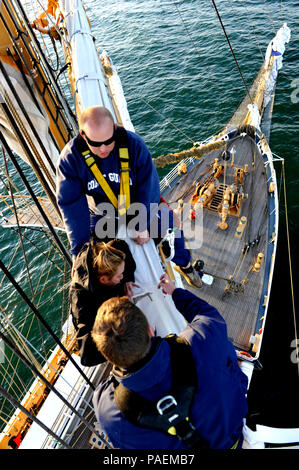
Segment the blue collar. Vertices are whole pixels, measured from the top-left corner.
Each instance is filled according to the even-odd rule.
[[[152,340],[152,344],[151,349],[146,357],[149,358],[144,365],[132,372],[128,371],[121,371],[115,368],[113,372],[117,380],[121,382],[124,386],[137,393],[146,391],[146,395],[149,390],[155,387],[160,383],[164,381],[166,377],[171,377],[170,352],[170,348],[166,341],[158,337],[154,337]],[[169,385],[165,383],[165,385]]]

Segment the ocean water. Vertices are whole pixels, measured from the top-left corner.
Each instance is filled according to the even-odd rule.
[[[245,95],[246,91],[211,2],[192,0],[112,0],[108,2],[99,0],[85,0],[85,4],[98,50],[106,50],[118,68],[132,121],[136,131],[144,138],[154,158],[170,152],[191,148],[193,142],[204,140],[224,127]],[[298,46],[298,7],[292,0],[221,0],[216,3],[246,84],[249,88],[262,64],[266,47],[284,21],[291,29],[291,41],[287,45],[277,85],[270,144],[273,152],[284,158],[287,190],[287,211],[284,206],[283,191],[281,195],[279,247],[270,306],[261,357],[262,369],[254,372],[253,389],[249,396],[250,410],[267,425],[299,427],[295,410],[298,391],[298,365],[291,354],[294,348],[295,332],[286,229],[286,212],[289,221],[293,288],[295,301],[298,288],[299,182],[298,148],[297,144],[299,87],[297,50]],[[42,277],[38,286],[49,285],[50,295],[41,301],[41,312],[58,332],[61,322],[60,309],[51,289],[58,268],[63,270],[63,262],[58,256],[49,277]],[[31,321],[23,304],[19,304],[15,292],[9,288],[9,283],[3,280],[1,302],[2,308],[8,301],[10,308],[10,316],[19,326]],[[38,232],[34,240],[38,247],[26,244],[32,278],[42,275],[40,258],[52,243]],[[16,236],[9,231],[0,228],[1,259],[8,264],[16,244]],[[26,273],[22,256],[18,255],[11,267],[18,281],[23,282]],[[36,325],[32,325],[33,343],[41,349],[41,329]],[[282,164],[276,162],[277,177],[281,188]],[[46,334],[42,333],[45,342],[44,349],[53,344]],[[23,287],[30,296],[30,286],[24,281]],[[158,173],[162,178],[168,168]]]

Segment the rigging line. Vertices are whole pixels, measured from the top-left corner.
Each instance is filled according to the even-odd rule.
[[[274,22],[271,14],[266,0],[264,0],[264,3],[268,12],[268,16],[272,24],[272,27],[273,31],[275,37],[276,33]]]
[[[253,32],[253,34],[262,58],[264,61],[264,55],[262,51],[262,49],[260,45],[256,35],[254,26],[251,25],[249,21],[250,14],[248,8],[247,10],[246,0],[241,0],[246,11],[247,15],[248,23],[251,28]]]
[[[46,345],[45,339],[44,339],[40,323],[39,319],[38,321],[38,325],[40,332],[42,345],[44,349],[44,353],[46,356],[46,348],[45,343]],[[38,281],[36,287],[34,294],[36,294],[42,279],[42,277],[46,268],[46,263],[44,263],[44,265]],[[36,303],[37,303],[37,305],[40,309],[40,302],[44,291],[43,287],[42,290],[40,292],[39,298]],[[47,273],[46,278],[44,281],[44,283],[45,285],[47,281],[50,274],[51,268],[52,270],[52,265],[50,265],[50,266]],[[52,246],[50,250],[49,249],[48,257],[48,259],[50,255],[53,248]]]
[[[43,423],[35,416],[31,413],[19,402],[11,395],[1,386],[0,387],[0,394],[2,394],[14,407],[19,408],[22,412],[26,414],[26,416],[36,423],[50,435],[67,449],[71,449],[71,447],[63,440],[49,428]]]
[[[45,252],[36,244],[29,238],[24,234],[23,233],[23,238],[31,244],[35,249],[39,251],[39,253],[47,258],[48,258]],[[63,272],[61,268],[51,259],[47,259],[47,261],[52,263],[58,271]],[[17,233],[17,230],[12,226],[11,228],[10,226],[10,230],[15,231],[13,232]],[[53,243],[52,245],[52,249],[54,247]],[[1,288],[1,283],[0,286]]]
[[[11,329],[9,333],[10,333],[11,337],[14,338],[15,342],[22,344],[24,350],[34,363],[35,363],[36,367],[40,368],[41,369],[42,367],[35,358],[31,351],[27,346],[20,335],[19,336],[18,330]],[[5,318],[6,324],[9,324],[9,320],[8,315],[6,315],[5,311],[0,305],[1,313],[0,311],[1,316]],[[28,316],[28,312],[27,312],[25,317],[22,322],[22,327],[24,330]],[[27,332],[28,337],[29,335],[33,320],[34,319],[32,319],[28,329]]]
[[[77,124],[74,116],[69,104],[65,99],[63,95],[56,82],[56,79],[54,74],[50,67],[48,67],[48,62],[38,41],[32,27],[29,22],[21,2],[18,0],[14,0],[18,6],[19,12],[21,17],[25,23],[31,40],[34,45],[49,76],[52,85],[55,90],[58,99],[62,105],[64,112],[65,112],[72,127],[71,131],[74,133],[77,128]]]
[[[47,330],[49,332],[56,342],[61,348],[66,355],[73,364],[93,390],[96,390],[93,384],[82,370],[78,365],[69,352],[65,347],[52,329],[49,325],[44,319],[39,312],[35,306],[30,300],[17,282],[11,274],[7,269],[0,258],[0,267],[6,275],[12,284],[23,298],[36,316],[39,318]]]
[[[55,254],[59,256],[60,260],[64,260],[65,258],[61,252],[60,250],[57,250],[57,246],[55,243],[55,239],[53,242],[53,237],[51,233],[49,235],[48,232],[48,228],[43,225],[43,227],[34,226],[30,227],[30,231],[33,232],[40,232],[42,237],[48,238],[47,239],[47,241],[53,246],[55,250]],[[62,272],[62,269],[55,263],[51,260],[48,260],[53,264],[54,264],[57,269],[61,272]],[[41,253],[45,254],[45,253],[41,251]]]
[[[24,315],[20,321],[22,325],[23,329],[25,327],[27,319],[28,319],[29,315],[29,309],[30,311],[29,307],[27,311]],[[8,318],[8,313],[9,309],[4,309],[0,304],[0,309],[4,315]],[[10,306],[10,310],[11,309],[15,308],[19,303],[19,305],[23,302],[21,301],[19,302],[17,302]],[[31,329],[31,327],[29,324],[29,327],[27,331],[28,336]],[[3,273],[3,277],[1,283],[2,284],[5,277],[6,277]],[[31,324],[32,326],[33,319],[31,320]],[[28,351],[29,356],[30,355],[30,351]]]
[[[8,190],[8,186],[6,185],[6,181],[4,179],[1,175],[0,173],[0,179],[3,185],[7,192]],[[1,164],[0,166],[0,171],[1,169]]]
[[[290,244],[289,229],[288,216],[287,203],[286,190],[286,184],[285,171],[284,160],[282,160],[283,183],[284,191],[284,199],[285,213],[286,225],[287,237],[288,255],[289,261],[290,281],[291,289],[292,303],[293,313],[294,327],[296,342],[296,356],[298,359],[299,355],[298,344],[298,340],[296,320],[295,302],[294,295],[293,279],[292,272],[291,253]],[[297,361],[298,371],[298,376],[299,374],[299,361]]]
[[[173,0],[173,4],[174,4],[179,15],[183,25],[194,47],[197,52],[198,52],[200,58],[200,52],[190,33],[186,24],[182,16],[175,0]]]
[[[44,350],[44,351],[46,355],[45,346],[45,342],[39,319],[37,319],[38,325],[39,330],[42,341],[42,343]],[[25,319],[24,317],[22,320],[22,324],[24,328],[25,326],[25,324],[28,317],[29,316],[27,312]],[[31,328],[33,324],[34,317],[32,317],[31,324],[28,329],[27,331],[27,335],[29,335]],[[33,287],[31,282],[32,296],[33,298],[36,294],[37,293],[33,291]],[[37,285],[36,289],[37,289],[41,279],[41,277],[43,273],[41,273],[40,279]],[[40,297],[41,298],[43,291],[42,289],[39,293]],[[51,251],[50,249],[48,257]],[[38,365],[40,368],[42,367],[38,364]]]
[[[3,380],[2,381],[2,385],[6,381],[8,386],[8,390],[11,390],[19,396],[25,395],[24,394],[25,389],[26,391],[26,385],[18,374],[17,371],[18,365],[21,359],[17,359],[16,363],[13,365],[10,358],[5,354],[4,355],[5,359],[7,360],[11,367],[14,372],[9,383],[8,378],[5,376],[9,374],[9,367],[6,366],[5,370],[6,374],[2,373]],[[18,385],[14,376],[16,375],[22,386],[21,390]],[[3,400],[2,405],[0,411],[1,415],[3,413],[3,409],[6,404]],[[16,393],[14,388],[18,388],[18,392]]]
[[[29,360],[20,352],[18,348],[11,343],[7,337],[0,332],[0,337],[8,346],[10,348],[21,358],[22,362],[30,368],[45,384],[50,390],[54,392],[61,401],[77,416],[78,416],[81,421],[91,432],[96,434],[100,439],[106,445],[111,448],[110,444],[106,441],[92,425],[84,418],[52,384],[41,374],[33,364],[31,364]],[[73,362],[77,365],[75,361]]]
[[[47,59],[49,64],[54,73],[58,70],[59,64],[59,58],[56,47],[54,37],[53,39],[50,33],[50,27],[49,30],[47,34],[53,45],[54,51],[56,55],[56,68],[54,68],[52,63],[51,54],[49,53],[49,49],[47,43],[45,39],[45,34],[41,32],[40,31],[40,36],[45,50],[47,55]],[[31,0],[31,11],[37,11],[36,5],[33,5],[33,3]],[[26,5],[25,8],[25,12],[27,17],[29,18],[29,14],[26,10]]]
[[[49,290],[50,288],[53,292],[53,286],[54,288],[57,287],[56,294],[68,289],[71,281],[69,281],[65,284],[61,285],[63,286],[59,288],[61,281],[57,281],[57,282],[49,284],[48,286],[43,289],[43,292],[45,292]],[[11,304],[10,308],[6,308],[6,311],[10,310],[8,309],[12,309],[22,304],[22,299]],[[39,306],[40,307],[41,307],[46,303],[48,302],[48,299],[45,299],[45,301],[40,303]],[[31,297],[33,298],[41,293],[41,291],[39,291],[33,296]],[[20,321],[21,322],[25,321],[24,320],[23,317]]]
[[[217,15],[222,28],[227,41],[229,46],[236,65],[244,85],[249,98],[251,103],[253,103],[253,101],[251,97],[244,78],[239,66],[237,59],[234,52],[227,34],[223,23],[217,7],[215,1],[216,0],[211,0],[212,2]]]
[[[136,95],[136,96],[154,111],[158,114],[166,121],[172,126],[185,137],[194,145],[195,141],[192,139],[186,134],[177,126],[171,121],[167,118],[160,112],[157,110],[140,95]]]
[[[32,294],[33,292],[33,287],[29,269],[28,262],[26,254],[19,222],[17,210],[15,203],[14,195],[12,186],[11,185],[9,181],[9,188],[12,201],[15,215],[17,224],[17,229],[19,236],[20,241],[24,259],[28,278],[31,291]],[[7,163],[6,154],[5,150],[3,147],[2,151],[5,167],[7,173],[7,177],[9,175],[9,171]]]
[[[237,278],[240,272],[244,262],[249,249],[250,248],[247,248],[244,254],[240,265],[236,274],[235,275],[235,279]]]
[[[56,373],[60,372],[50,363],[46,357],[42,355],[40,351],[36,348],[34,346],[16,327],[10,320],[6,319],[13,330],[16,330],[17,333],[21,339],[29,345],[33,350],[43,361],[50,368]],[[93,410],[93,408],[89,402],[79,394],[79,393],[75,388],[75,386],[71,385],[63,375],[59,375],[63,380],[70,388],[70,392],[74,392],[81,398],[82,398],[86,405]]]
[[[22,207],[23,211],[25,208],[31,211],[32,215],[36,217],[39,222],[43,222],[41,217],[36,215],[36,214],[33,210],[31,205],[27,202],[29,200],[29,196],[24,195],[17,186],[14,182],[12,178],[8,175],[1,165],[0,164],[0,169],[10,183],[17,193],[17,197],[22,201],[24,205],[19,204],[19,207]],[[11,208],[6,201],[7,198],[9,198],[9,195],[1,195],[1,197],[5,203],[9,208],[12,212]],[[4,182],[2,176],[1,179],[8,192],[10,191]],[[1,145],[2,149],[2,153],[6,150]]]
[[[13,154],[4,137],[0,129],[0,139],[10,158],[18,172],[35,203],[41,213],[43,218],[51,232],[58,246],[66,258],[70,265],[72,265],[72,263],[70,255],[56,233],[52,225],[37,198],[22,170],[17,160]],[[2,107],[5,106],[5,103],[2,103]]]
[[[249,175],[250,177],[250,192],[248,196],[249,198],[250,196],[248,207],[248,215],[247,222],[245,230],[245,234],[247,238],[247,243],[248,245],[251,240],[252,222],[252,214],[253,192],[253,188],[254,176],[253,174],[255,169],[256,159],[256,142],[250,139],[249,141],[250,145],[251,159],[251,166]],[[255,138],[256,136],[256,131],[255,133]],[[245,182],[244,180],[244,184],[245,186]],[[244,238],[245,240],[245,235]]]
[[[47,230],[49,229],[43,225],[43,227],[35,226],[31,226],[30,229],[31,232],[40,232],[42,237],[46,237],[49,242],[55,249],[55,253],[59,256],[61,260],[64,260],[63,254],[58,250],[57,251],[57,247],[53,241],[53,237],[50,232],[50,237]],[[59,270],[62,272],[62,271],[54,262],[54,264],[57,268]]]
[[[16,371],[16,369],[13,365],[10,358],[4,353],[4,357],[10,366],[15,372],[15,374],[20,383],[20,385],[19,385],[14,377],[11,377],[10,384],[6,378],[6,374],[1,374],[4,380],[8,382],[9,388],[13,389],[13,385],[15,388],[14,392],[16,390],[19,396],[23,394],[26,389],[26,385],[19,375]],[[5,372],[8,373],[8,369],[6,365],[5,367],[0,363],[1,368],[0,369],[4,369]]]
[[[53,291],[53,287],[56,288],[56,294],[69,289],[70,283],[72,281],[68,281],[67,284],[63,284],[62,287],[59,287],[61,281],[57,281],[57,282],[49,284],[48,286],[43,289],[44,292],[50,289]],[[23,299],[11,303],[9,307],[6,307],[6,309],[2,308],[2,310],[8,313],[11,309],[12,310],[17,307],[22,305],[23,301]],[[24,324],[24,320],[25,322],[27,318],[27,315],[25,318],[23,317],[18,321],[23,324]],[[46,303],[48,302],[48,297],[44,302],[39,305],[41,307]],[[31,297],[34,299],[35,295],[39,295],[41,291],[40,291]],[[3,279],[7,276],[3,275]]]
[[[254,29],[252,28],[253,29],[253,33],[255,40],[257,44],[257,46],[261,55],[263,61],[264,57],[261,48],[257,40]],[[234,8],[233,3],[230,1],[232,0],[228,0],[229,4],[233,11],[236,18],[238,14]],[[247,8],[245,3],[244,2],[244,0],[242,0],[244,4],[244,6],[246,10],[247,16],[248,25],[251,27],[252,27],[250,23],[249,22],[249,12]],[[249,39],[251,40],[250,34],[249,30],[245,30],[249,35]],[[245,31],[243,30],[242,30],[243,32]]]
[[[15,249],[15,250],[8,265],[8,267],[9,269],[12,264],[14,260],[15,256],[16,256],[20,246],[20,242],[19,242]],[[1,288],[5,278],[5,277],[4,273],[0,282],[0,288]]]
[[[9,421],[5,419],[2,415],[0,415],[0,419],[7,425],[10,425]],[[7,413],[7,418],[11,418],[10,417]],[[13,430],[17,431],[16,428]]]
[[[43,11],[43,12],[49,21],[50,22],[51,22],[53,27],[54,27],[62,42],[64,43],[65,47],[69,47],[71,46],[69,42],[67,41],[65,37],[61,32],[56,23],[54,22],[53,17],[53,16],[48,13],[42,3],[38,0],[37,1],[37,2]]]
[[[18,385],[15,378],[9,376],[9,367],[0,363],[1,369],[0,367],[2,380],[7,382],[8,386],[13,389],[15,386],[15,388],[20,395],[25,391],[26,385],[18,374],[16,374],[16,376],[20,383],[20,385]],[[11,357],[9,357],[4,352],[4,358],[8,363],[12,370],[14,370],[14,367],[11,361]],[[11,378],[11,380],[10,381],[7,379]]]
[[[241,251],[238,260],[235,267],[232,276],[231,274],[231,279],[232,279],[239,274],[239,272],[244,261],[245,255],[246,255],[248,251],[248,247],[247,246],[245,254],[242,249]],[[237,275],[236,272],[236,270],[237,271]],[[239,265],[240,263],[240,267]],[[237,270],[238,269],[238,272]]]

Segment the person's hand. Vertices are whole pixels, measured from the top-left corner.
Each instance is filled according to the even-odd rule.
[[[139,245],[142,245],[148,242],[150,238],[148,230],[146,230],[142,232],[137,232],[137,237],[131,239]]]
[[[131,281],[125,283],[125,294],[131,301],[134,294],[133,287],[141,288],[140,287],[140,286]]]
[[[166,273],[162,275],[160,279],[160,283],[158,284],[158,288],[161,288],[163,293],[166,294],[172,295],[173,291],[177,288],[169,278],[167,274]]]

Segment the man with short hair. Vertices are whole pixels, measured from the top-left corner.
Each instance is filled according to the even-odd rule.
[[[93,401],[96,417],[102,430],[107,434],[114,447],[124,449],[179,449],[194,448],[227,449],[241,447],[243,420],[247,412],[246,394],[247,390],[247,377],[239,367],[234,347],[228,339],[225,321],[216,309],[187,290],[176,288],[167,275],[162,275],[159,286],[165,294],[171,295],[176,307],[184,316],[188,323],[186,327],[175,340],[187,347],[190,359],[180,363],[180,355],[174,365],[172,364],[173,344],[168,339],[154,336],[143,313],[125,297],[108,300],[99,308],[92,332],[93,339],[99,351],[113,366],[112,375],[98,386],[94,394]],[[174,391],[183,390],[174,387],[179,373],[187,383],[190,375],[194,377],[194,390],[190,410],[182,412],[182,404]],[[162,429],[157,425],[165,411],[169,423]],[[119,389],[124,393],[125,401],[120,400]],[[139,408],[138,402],[145,403],[145,408]],[[195,448],[189,445],[195,442]],[[156,408],[160,409],[160,415]]]
[[[151,219],[150,204],[160,204],[160,194],[159,179],[148,148],[140,136],[115,124],[113,117],[109,110],[102,106],[93,106],[88,108],[81,114],[79,135],[74,138],[65,146],[60,156],[57,169],[57,201],[62,213],[73,256],[75,258],[84,244],[90,240],[91,234],[97,235],[97,223],[105,214],[97,207],[102,203],[109,203],[113,209],[113,220],[117,219],[117,204],[119,196],[128,195],[130,203],[141,203],[146,209],[145,227],[140,227],[134,239],[135,243],[142,244],[148,242]],[[190,262],[191,258],[189,251],[185,248],[183,234],[179,237],[175,237],[175,253],[173,260],[181,273],[191,285],[198,287],[202,286],[201,278]],[[117,226],[114,232],[107,236],[111,239],[117,235]],[[124,149],[128,149],[128,156],[120,151]],[[129,175],[126,180],[122,180],[125,174]],[[128,169],[124,166],[127,157]]]

